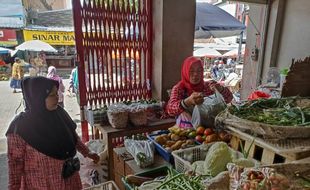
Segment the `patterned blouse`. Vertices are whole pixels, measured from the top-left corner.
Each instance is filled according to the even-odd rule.
[[[166,108],[166,112],[171,116],[176,116],[180,115],[183,111],[185,111],[183,107],[181,105],[181,101],[187,97],[188,97],[187,93],[186,92],[183,88],[182,89],[178,83],[177,85],[176,85],[172,88],[170,98],[167,104]],[[231,102],[231,101],[233,97],[231,92],[230,91],[227,87],[224,87],[224,89],[221,93],[226,102],[227,103]],[[211,81],[206,81],[204,84],[204,90],[203,92],[204,96],[209,96],[213,94],[215,93],[210,89],[209,85],[215,82]]]
[[[13,65],[12,70],[12,78],[16,80],[20,80],[24,77],[24,73],[22,64],[20,63],[16,63],[16,61]]]
[[[76,172],[70,177],[64,180],[61,174],[64,160],[58,160],[51,157],[45,155],[39,152],[26,143],[19,135],[15,134],[9,134],[7,138],[8,148],[8,154],[9,177],[9,190],[32,190],[36,189],[41,190],[77,190],[82,189],[81,178],[80,180],[79,172]],[[82,143],[79,137],[76,147],[79,152],[84,156],[88,155],[89,151],[86,145]]]

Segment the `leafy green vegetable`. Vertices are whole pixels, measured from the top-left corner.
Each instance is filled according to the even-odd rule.
[[[304,107],[302,108],[297,105],[296,100],[298,100],[298,97],[289,97],[291,98],[273,99],[260,99],[249,101],[244,104],[240,106],[236,106],[234,105],[229,108],[229,112],[241,118],[253,121],[274,125],[292,126],[303,125],[310,125],[310,107]]]

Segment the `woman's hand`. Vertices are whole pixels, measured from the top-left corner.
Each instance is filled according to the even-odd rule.
[[[87,157],[88,157],[93,160],[94,163],[98,163],[100,159],[99,155],[95,153],[90,152],[92,153],[89,153]]]
[[[204,100],[203,98],[203,94],[199,92],[193,92],[189,97],[184,100],[186,105],[189,106],[193,106],[202,104]]]
[[[223,92],[224,88],[223,86],[216,82],[212,83],[209,85],[209,86],[212,91],[215,92],[215,90],[216,90],[221,93]]]

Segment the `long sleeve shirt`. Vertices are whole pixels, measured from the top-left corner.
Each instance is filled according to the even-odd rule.
[[[180,115],[183,111],[185,111],[183,107],[181,105],[181,101],[189,96],[186,91],[185,89],[181,88],[179,84],[177,84],[172,88],[170,98],[167,104],[166,108],[166,112],[171,116],[176,116]],[[226,103],[232,102],[231,101],[233,97],[232,94],[228,88],[226,87],[224,87],[224,89],[221,93]],[[215,93],[210,89],[210,84],[214,83],[212,82],[214,81],[206,81],[208,82],[204,82],[204,86],[203,93],[204,96],[209,96]]]
[[[34,189],[49,190],[75,190],[82,189],[82,186],[79,174],[79,172],[75,172],[73,175],[66,179],[62,178],[62,169],[64,160],[58,160],[43,154],[32,147],[25,142],[19,135],[15,134],[11,134],[7,136],[8,149],[8,153],[9,179],[9,190],[30,190]],[[89,154],[89,150],[86,145],[81,142],[79,137],[75,148],[85,157]]]

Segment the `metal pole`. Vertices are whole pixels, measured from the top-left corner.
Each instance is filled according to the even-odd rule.
[[[243,30],[240,34],[239,40],[238,53],[238,57],[237,61],[239,62],[241,61],[242,53],[242,44],[244,32]],[[242,5],[242,24],[245,24],[245,17],[246,13],[245,9],[245,5]]]

